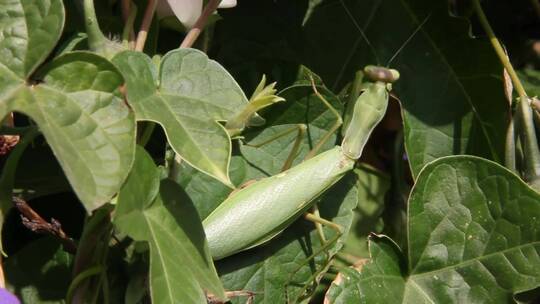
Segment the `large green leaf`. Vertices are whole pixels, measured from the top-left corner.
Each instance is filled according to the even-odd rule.
[[[329,292],[331,303],[351,303],[344,300],[365,303],[510,303],[515,294],[540,286],[540,234],[538,228],[540,224],[540,196],[510,171],[491,161],[471,156],[454,156],[440,159],[428,165],[421,171],[409,201],[408,242],[408,266],[402,265],[399,249],[395,246],[385,245],[376,240],[371,243],[371,261],[349,279]]]
[[[0,7],[0,117],[4,117],[3,100],[15,91],[25,86],[24,80],[42,63],[54,47],[61,34],[64,21],[64,13],[62,0],[45,0],[41,1],[23,0],[16,0],[12,1],[1,1]]]
[[[427,21],[407,44],[390,65],[400,71],[401,77],[394,87],[394,91],[402,101],[405,130],[405,143],[414,177],[425,164],[439,157],[457,154],[472,154],[498,161],[503,159],[504,138],[507,122],[508,104],[505,100],[502,82],[502,69],[488,41],[474,40],[469,36],[469,26],[466,20],[449,17],[447,1],[415,0],[362,1],[348,0],[327,0],[315,7],[305,26],[307,43],[304,47],[308,65],[326,81],[333,90],[339,89],[354,78],[354,73],[368,64],[386,65],[390,59],[427,17]]]
[[[232,185],[229,179],[228,170],[230,160],[231,144],[228,133],[218,121],[225,121],[232,117],[246,105],[248,101],[241,89],[227,71],[216,62],[210,59],[202,52],[192,49],[179,49],[168,53],[162,59],[158,71],[149,57],[139,52],[123,52],[112,59],[122,72],[127,81],[128,99],[136,114],[138,120],[147,120],[159,123],[163,128],[173,149],[190,165],[228,185]]]
[[[48,68],[44,77],[44,84],[25,90],[11,101],[9,110],[22,112],[33,118],[40,127],[75,191],[87,210],[94,210],[110,199],[118,190],[127,176],[134,158],[135,130],[134,115],[120,98],[113,93],[121,84],[123,79],[114,66],[103,58],[90,53],[71,53],[58,58]]]
[[[60,37],[64,21],[64,13],[62,0],[24,1],[20,0],[0,3],[0,48],[1,52],[0,61],[0,120],[9,113],[9,105],[14,96],[27,90],[26,80],[45,59],[52,50]]]
[[[134,156],[135,126],[134,117],[120,97],[113,94],[124,80],[114,66],[104,59],[96,55],[88,53],[73,53],[62,56],[49,65],[41,74],[44,84],[28,86],[29,77],[45,59],[54,47],[61,34],[64,20],[63,3],[59,0],[45,0],[43,1],[13,1],[0,3],[0,29],[2,33],[0,44],[1,53],[0,60],[0,119],[12,111],[22,112],[36,121],[59,161],[75,192],[89,211],[98,207],[107,201],[117,192],[128,173]]]
[[[220,298],[224,298],[224,292],[214,267],[205,239],[203,228],[197,212],[185,192],[176,184],[169,180],[160,181],[160,172],[150,157],[143,149],[139,147],[133,169],[119,194],[114,223],[119,230],[137,241],[148,241],[150,246],[150,284],[151,296],[154,303],[206,303],[206,298],[203,290],[210,292]]]

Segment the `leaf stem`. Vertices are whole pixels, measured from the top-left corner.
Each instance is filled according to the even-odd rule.
[[[527,96],[526,92],[513,67],[509,59],[500,43],[495,34],[480,4],[479,0],[473,0],[473,4],[476,12],[478,16],[480,22],[482,26],[486,32],[490,41],[502,64],[509,74],[512,81],[517,92],[519,96]]]
[[[202,13],[197,20],[195,24],[191,30],[188,33],[182,42],[179,48],[188,48],[192,46],[199,36],[203,30],[206,24],[208,19],[213,12],[217,9],[221,1],[222,0],[209,0]]]
[[[135,48],[136,51],[143,51],[144,47],[147,37],[148,33],[154,14],[156,8],[157,0],[149,0],[147,5],[141,25],[141,27],[138,33]]]
[[[94,0],[84,0],[84,10],[85,26],[88,37],[88,41],[89,47],[93,50],[97,50],[101,49],[105,46],[107,39],[100,30],[98,21],[96,16],[94,4]]]

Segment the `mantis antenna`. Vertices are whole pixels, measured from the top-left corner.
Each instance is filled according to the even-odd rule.
[[[431,16],[431,12],[417,27],[415,30],[405,41],[398,49],[390,59],[386,65],[387,68],[397,56],[412,39],[421,29]]]
[[[346,5],[343,0],[340,0],[340,2],[345,11],[351,20],[351,21],[360,33],[360,34],[368,46],[378,64],[380,61],[378,57],[377,53],[375,49],[367,37],[367,36],[362,28],[358,23]],[[380,0],[376,5],[374,5],[368,17],[364,27],[367,28],[371,23],[373,19],[374,15],[378,8],[381,2]]]
[[[380,64],[380,60],[373,46],[362,28],[358,23],[346,5],[343,0],[340,0],[340,3],[351,20],[351,21],[357,29],[366,43],[378,64]],[[388,67],[397,56],[412,39],[421,29],[426,22],[428,21],[431,16],[430,12],[427,17],[421,22],[413,32],[398,49],[390,59],[384,67]],[[379,6],[382,1],[378,1],[374,6],[366,22],[366,29],[370,24],[373,19],[374,14],[377,10]]]

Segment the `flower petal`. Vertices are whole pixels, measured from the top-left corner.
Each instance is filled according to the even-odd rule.
[[[237,0],[222,0],[218,8],[231,8],[236,6],[237,4]]]
[[[191,28],[193,26],[200,15],[202,10],[202,0],[160,0],[160,5],[164,5],[161,2],[168,2],[168,4],[173,13],[186,28]]]

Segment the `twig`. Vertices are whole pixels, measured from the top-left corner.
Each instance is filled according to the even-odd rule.
[[[204,28],[210,15],[217,9],[221,1],[222,0],[210,0],[205,7],[201,15],[200,15],[192,29],[190,30],[182,42],[179,48],[188,48],[192,46],[197,39]]]
[[[148,31],[150,27],[153,17],[156,8],[157,0],[149,0],[147,5],[141,25],[141,27],[138,33],[135,48],[136,51],[143,51],[146,40],[147,39]]]
[[[77,250],[77,247],[73,239],[67,236],[65,232],[62,230],[61,225],[56,219],[52,218],[50,223],[46,221],[36,212],[28,205],[26,201],[18,197],[12,197],[14,204],[21,214],[22,223],[25,227],[34,232],[42,234],[48,234],[52,235],[56,237],[60,240],[64,247],[65,251],[70,253],[75,254]]]

